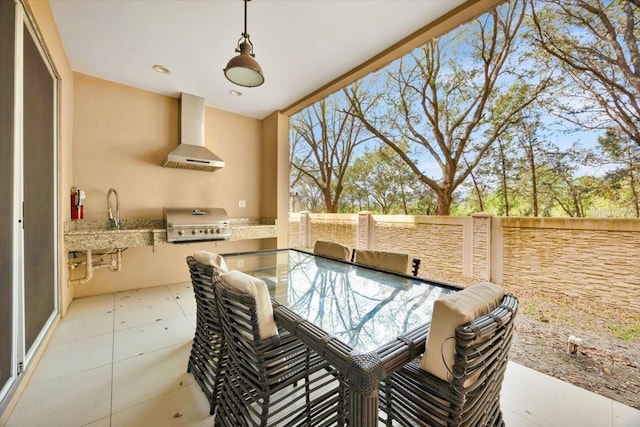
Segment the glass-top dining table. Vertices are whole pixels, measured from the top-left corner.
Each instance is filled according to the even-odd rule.
[[[380,382],[388,375],[424,352],[434,301],[442,295],[454,292],[460,288],[443,283],[428,281],[410,276],[389,273],[351,263],[329,259],[296,249],[283,249],[223,255],[228,268],[241,271],[259,278],[267,283],[272,300],[277,324],[287,330],[341,371],[345,387],[349,389],[347,410],[349,426],[374,426],[378,424],[378,389]]]

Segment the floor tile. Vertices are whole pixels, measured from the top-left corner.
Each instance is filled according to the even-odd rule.
[[[614,401],[612,404],[613,416],[613,427],[636,427],[640,426],[640,410],[630,407]]]
[[[213,422],[206,399],[186,368],[196,321],[195,299],[189,282],[159,287],[77,299],[72,303],[68,315],[60,321],[42,358],[8,422],[8,427],[110,427],[169,426],[210,427]],[[508,427],[640,427],[640,411],[574,386],[520,365],[509,362],[501,396],[501,405]]]
[[[167,301],[161,301],[150,303],[136,307],[124,309],[118,308],[115,314],[114,327],[116,331],[127,329],[151,323],[177,318],[184,317],[184,314],[179,305],[173,300]]]
[[[197,310],[197,307],[194,294],[190,296],[186,295],[181,296],[183,297],[176,299],[176,301],[185,315],[195,314]]]
[[[83,339],[108,333],[113,333],[114,327],[114,312],[109,313],[72,319],[64,318],[60,321],[48,345],[52,346],[64,344]]]
[[[570,426],[593,427],[612,427],[612,401],[591,392],[517,364],[510,362],[507,368],[501,396],[502,408],[507,409],[524,418],[545,427],[561,427]]]
[[[176,302],[178,303],[182,310],[185,315],[190,315],[196,313],[196,308],[195,295],[192,286],[190,282],[186,282],[167,286],[170,292],[174,297]]]
[[[170,301],[174,299],[166,286],[158,286],[160,287],[144,288],[135,290],[119,292],[115,294],[115,309],[128,309],[149,306],[163,302]]]
[[[111,425],[111,418],[110,416],[101,419],[97,421],[85,425],[82,427],[110,427]]]
[[[112,415],[111,427],[136,427],[143,426],[166,427],[176,427],[180,426],[199,427],[212,426],[214,422],[214,417],[209,415],[209,404],[196,383],[161,396],[152,400]]]
[[[187,364],[191,348],[191,342],[186,342],[181,344],[127,359],[114,364],[113,377],[113,393],[112,412],[116,413],[128,408],[189,385],[195,382],[194,378],[187,370]]]
[[[503,416],[506,426],[511,427],[544,427],[527,419],[516,413],[502,407],[503,412]]]
[[[197,315],[198,314],[195,313],[187,315],[187,318],[194,329],[197,327]]]
[[[163,348],[193,340],[194,328],[184,316],[180,318],[166,319],[156,322],[120,331],[116,331],[114,335],[114,361],[118,361]]]
[[[111,368],[113,352],[113,333],[106,334],[87,338],[47,348],[38,365],[31,379],[31,383],[37,383],[63,377],[107,365]]]
[[[106,295],[101,295],[74,299],[69,308],[64,318],[65,320],[76,319],[91,316],[95,316],[103,314],[113,313],[114,308],[115,294],[108,294]]]
[[[167,285],[167,287],[174,298],[179,298],[193,296],[194,292],[191,282],[176,283],[178,284]]]
[[[112,366],[108,365],[73,375],[37,384],[30,383],[25,390],[8,422],[7,427],[79,427],[109,416],[110,412]]]

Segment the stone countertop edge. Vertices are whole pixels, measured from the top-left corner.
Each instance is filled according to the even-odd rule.
[[[79,234],[97,232],[125,232],[148,231],[165,231],[166,229],[163,219],[126,219],[122,220],[122,228],[118,230],[114,228],[110,220],[84,219],[82,220],[67,220],[64,224],[64,234]],[[276,221],[272,218],[229,218],[231,228],[247,226],[276,226]]]
[[[64,235],[66,250],[70,252],[78,251],[114,248],[153,246],[155,252],[158,245],[167,244],[166,237],[166,228],[163,220],[123,220],[123,229],[114,229],[109,220],[72,220],[65,222]],[[232,230],[230,241],[260,239],[277,237],[277,227],[274,220],[252,219],[243,219],[230,219],[230,225]]]

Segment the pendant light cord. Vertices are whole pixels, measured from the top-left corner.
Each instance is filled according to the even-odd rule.
[[[247,6],[248,0],[244,0],[244,31],[243,36],[246,38],[248,38],[247,29]]]

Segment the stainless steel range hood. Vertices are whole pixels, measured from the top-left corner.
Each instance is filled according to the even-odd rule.
[[[205,102],[204,98],[192,95],[186,93],[182,93],[180,103],[180,143],[173,151],[169,153],[162,165],[166,167],[207,171],[214,171],[225,166],[225,162],[205,147],[204,135],[204,114]]]

